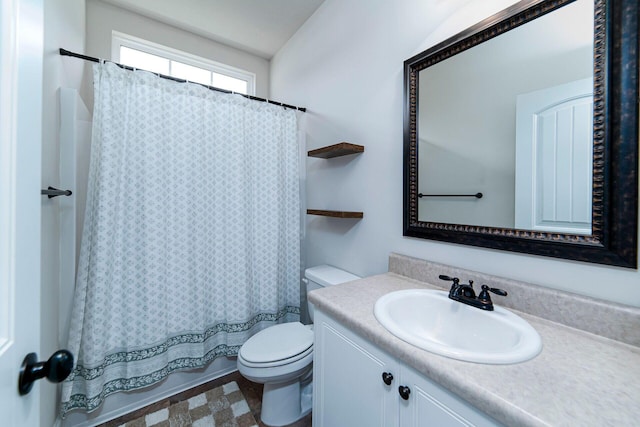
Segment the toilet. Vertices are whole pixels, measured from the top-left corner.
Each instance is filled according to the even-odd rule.
[[[246,378],[251,381],[264,384],[262,403],[261,419],[264,424],[275,427],[290,424],[310,413],[312,404],[312,387],[313,335],[312,325],[304,325],[298,321],[269,327],[255,334],[242,345],[237,357],[238,371]],[[307,292],[324,287],[352,281],[361,278],[343,270],[327,265],[322,265],[306,269],[303,281],[306,285]],[[308,303],[309,315],[313,321],[313,305]]]

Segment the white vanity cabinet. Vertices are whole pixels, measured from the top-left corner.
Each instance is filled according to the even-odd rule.
[[[500,426],[496,421],[476,409],[454,394],[448,391],[338,323],[321,311],[315,310],[315,332],[313,377],[313,427],[402,427]],[[409,392],[401,396],[399,387],[408,387]]]
[[[459,426],[496,427],[502,425],[466,402],[462,399],[421,374],[405,365],[401,365],[401,382],[403,386],[408,387],[411,391],[409,400],[400,399],[400,408],[399,412],[400,426],[405,427],[418,427],[429,426],[440,427]]]
[[[316,310],[314,316],[315,321],[314,328],[315,339],[314,343],[313,422],[314,427],[348,427],[365,426],[398,427],[398,406],[396,399],[390,398],[397,383],[397,379],[389,380],[392,385],[386,385],[381,376],[385,372],[395,376],[399,369],[398,363],[373,346],[365,342],[354,334]]]

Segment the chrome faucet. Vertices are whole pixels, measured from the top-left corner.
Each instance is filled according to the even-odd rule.
[[[456,301],[484,310],[493,311],[494,309],[492,301],[489,292],[492,292],[498,295],[507,296],[507,292],[497,288],[491,288],[486,285],[482,285],[480,294],[476,295],[473,286],[473,281],[469,279],[469,284],[460,284],[459,278],[443,275],[439,275],[439,279],[453,282],[449,292],[449,298]]]

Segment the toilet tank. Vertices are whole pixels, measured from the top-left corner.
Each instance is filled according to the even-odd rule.
[[[312,267],[305,270],[305,279],[307,293],[312,290],[360,279],[360,277],[348,272],[329,265],[319,265],[321,266]],[[307,300],[309,315],[313,322],[313,305]]]

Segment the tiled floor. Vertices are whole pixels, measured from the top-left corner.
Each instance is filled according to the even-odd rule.
[[[223,385],[209,390],[193,397],[172,404],[167,408],[163,408],[152,413],[143,415],[134,420],[124,423],[119,427],[212,427],[216,426],[239,427],[257,427],[257,423],[238,385],[234,380]]]
[[[248,405],[250,410],[260,427],[267,427],[260,419],[261,402],[263,385],[251,382],[241,376],[238,372],[235,372],[173,396],[169,398],[123,416],[103,424],[98,427],[117,427],[144,416],[156,413],[164,409],[167,409],[172,405],[179,402],[188,400],[208,391],[234,381],[236,382]],[[312,415],[310,414],[302,419],[288,426],[289,427],[311,427],[312,423]]]

